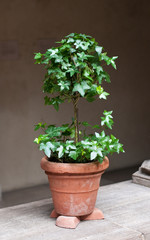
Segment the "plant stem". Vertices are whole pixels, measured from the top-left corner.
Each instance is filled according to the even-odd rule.
[[[74,119],[75,133],[75,142],[76,144],[79,140],[79,131],[78,116],[78,110],[77,105],[79,98],[80,97],[75,97],[77,98],[73,99],[74,111]]]

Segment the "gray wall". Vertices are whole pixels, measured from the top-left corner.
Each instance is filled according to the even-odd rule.
[[[21,1],[17,0],[4,0],[0,2],[0,112],[0,145],[1,149],[0,153],[0,181],[3,191],[34,185],[45,183],[47,180],[44,174],[40,168],[40,160],[43,154],[38,151],[37,146],[32,143],[34,138],[38,133],[33,132],[33,125],[41,121],[59,124],[67,122],[70,120],[73,113],[71,104],[63,104],[58,114],[52,107],[44,106],[43,94],[41,89],[44,72],[42,66],[34,65],[33,53],[48,46],[52,46],[55,40],[60,40],[63,36],[73,32],[85,33],[93,36],[107,51],[109,56],[118,55],[119,58],[117,62],[118,70],[110,70],[112,84],[105,86],[107,91],[111,93],[108,101],[99,101],[89,104],[84,101],[80,101],[80,120],[87,120],[93,124],[98,123],[100,116],[104,109],[109,110],[114,109],[114,118],[115,124],[113,130],[113,134],[117,136],[124,145],[126,153],[124,154],[110,156],[110,170],[122,168],[137,165],[145,159],[149,158],[150,152],[150,142],[149,125],[150,121],[149,106],[150,102],[149,91],[150,86],[149,77],[149,33],[148,29],[149,19],[149,1],[140,0],[95,0],[91,1],[87,0],[80,0],[72,1],[66,0],[62,1],[44,0]],[[48,39],[49,45],[46,44]]]

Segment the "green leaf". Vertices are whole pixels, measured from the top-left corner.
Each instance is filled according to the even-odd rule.
[[[45,148],[45,144],[43,143],[41,143],[39,148],[40,150],[44,150]]]
[[[90,155],[90,160],[92,160],[96,158],[97,156],[97,152],[93,151],[92,151]]]
[[[75,40],[73,38],[69,38],[67,41],[67,43],[73,43]]]
[[[40,64],[42,60],[42,54],[40,53],[36,53],[34,59],[36,60],[35,64]]]
[[[100,134],[96,132],[95,133],[96,138],[100,138]]]
[[[91,125],[87,122],[85,121],[81,123],[83,124],[81,125],[85,126],[89,126]]]
[[[35,60],[40,59],[42,58],[42,54],[40,53],[36,53],[34,59],[37,59]]]
[[[47,123],[41,124],[43,123],[37,123],[39,124],[35,125],[34,131],[36,131],[40,128],[45,128],[46,124]]]
[[[99,98],[101,99],[105,99],[106,100],[108,95],[110,95],[110,94],[104,91],[100,94]]]
[[[70,157],[75,160],[77,159],[78,155],[76,151],[70,151],[69,154]]]
[[[115,60],[119,57],[117,56],[115,56],[111,58],[111,65],[112,65],[115,70],[116,68],[116,64],[114,60]]]
[[[50,126],[52,125],[48,126],[48,127],[45,131],[49,136],[50,138],[54,137],[59,136],[61,135],[60,130],[60,129],[54,126]]]
[[[96,87],[96,90],[98,94],[102,94],[103,92],[103,88],[101,86],[97,86],[99,87]]]
[[[45,105],[50,105],[51,103],[50,98],[47,96],[44,97],[45,103]]]
[[[76,46],[76,49],[81,48],[79,49],[86,50],[87,50],[90,44],[88,42],[79,40],[75,40],[77,41],[73,44]]]
[[[71,78],[77,71],[77,70],[73,68],[69,68],[66,72],[70,73]]]
[[[44,144],[45,143],[41,143],[40,146],[39,150],[40,148],[40,150],[44,150],[44,152],[46,155],[46,156],[50,158],[51,154],[51,149],[50,151],[49,144],[48,143]]]
[[[35,125],[34,131],[36,131],[41,127],[39,125]]]
[[[104,113],[103,111],[104,117],[101,117],[101,126],[105,126],[104,125],[111,129],[112,129],[112,126],[114,122],[113,122],[112,118],[113,118],[111,114],[112,114],[112,111],[106,111],[105,109]]]
[[[46,155],[46,156],[50,158],[51,154],[51,149],[50,151],[49,147],[45,147],[44,151]]]
[[[62,91],[65,90],[69,90],[70,82],[68,81],[61,81],[57,84],[60,86],[60,90]]]
[[[66,38],[73,37],[75,36],[75,33],[72,33],[68,35],[67,34]]]
[[[35,138],[34,141],[34,143],[39,144],[39,142],[38,138]]]
[[[73,90],[73,92],[74,92],[78,91],[83,98],[85,94],[85,90],[91,89],[90,88],[90,87],[87,83],[86,81],[82,81],[80,85],[80,83],[75,83]]]
[[[57,149],[58,153],[58,157],[61,158],[63,155],[63,146],[62,145],[58,148]]]
[[[95,128],[99,129],[101,127],[99,125],[95,125],[91,127],[94,129]]]
[[[90,87],[87,83],[86,81],[82,81],[81,84],[83,89],[86,90],[90,89]]]
[[[53,105],[56,110],[58,111],[59,109],[59,104],[65,101],[63,100],[58,96],[54,98],[51,98],[50,100],[50,98],[46,96],[44,99],[45,99],[45,105]]]
[[[97,154],[101,157],[103,157],[102,150],[102,148],[98,148],[97,150]]]
[[[47,142],[46,144],[48,148],[49,146],[49,150],[50,149],[54,152],[56,150],[56,146],[50,142]]]
[[[89,69],[85,69],[83,75],[85,77],[90,80],[93,80],[91,76],[90,77],[91,71],[90,73]]]
[[[99,56],[101,53],[103,48],[99,46],[96,46],[95,49]]]
[[[74,85],[73,92],[77,92],[75,91],[79,92],[82,97],[85,95],[85,92],[82,86],[80,85],[82,84],[77,83]]]

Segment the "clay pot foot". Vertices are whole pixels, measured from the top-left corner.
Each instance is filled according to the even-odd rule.
[[[91,214],[83,216],[80,217],[80,220],[99,220],[104,219],[104,215],[103,215],[102,211],[97,208],[94,208],[94,210]]]
[[[81,220],[77,217],[67,216],[59,216],[57,219],[55,225],[56,223],[56,226],[64,228],[75,229],[79,223],[80,221]]]
[[[50,215],[51,218],[57,218],[56,221],[56,226],[64,228],[73,229],[75,229],[79,223],[80,221],[93,220],[99,220],[104,219],[104,215],[103,215],[102,211],[97,208],[94,208],[94,210],[91,214],[83,216],[78,217],[72,216],[63,216],[58,214],[55,210],[54,208]]]
[[[58,218],[56,217],[61,216],[54,210],[56,209],[53,209],[50,215],[51,218]]]

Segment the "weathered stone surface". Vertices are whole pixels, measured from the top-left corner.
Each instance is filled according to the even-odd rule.
[[[150,160],[145,160],[142,164],[138,171],[133,174],[132,177],[134,183],[140,184],[145,186],[150,187]]]
[[[145,160],[142,164],[140,168],[142,173],[144,173],[150,175],[150,160]]]
[[[147,187],[150,187],[150,175],[148,175],[144,173],[141,172],[141,168],[140,170],[136,172],[132,175],[133,183],[139,184],[143,185]]]
[[[118,240],[150,240],[150,192],[149,188],[140,185],[134,184],[129,181],[102,187],[100,188],[96,206],[103,211],[105,218],[104,220],[85,221],[81,221],[77,228],[72,230],[63,228],[58,228],[55,224],[55,219],[49,217],[50,213],[53,209],[52,199],[47,199],[39,201],[6,208],[0,210],[0,240],[71,240],[69,239],[76,240],[109,240],[113,239]]]

